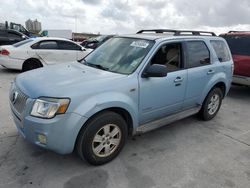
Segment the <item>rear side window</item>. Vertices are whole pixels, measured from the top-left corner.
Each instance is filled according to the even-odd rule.
[[[2,30],[0,30],[0,36],[4,36],[2,35],[6,36],[6,31]]]
[[[211,40],[211,45],[212,45],[215,51],[219,61],[221,62],[225,62],[230,60],[230,55],[228,50],[224,41],[214,40],[212,42]]]
[[[28,43],[34,40],[32,39],[28,39],[24,40],[20,42],[13,44],[14,47],[18,47]]]
[[[220,36],[223,37],[227,42],[230,48],[232,54],[235,55],[243,55],[250,56],[250,36],[233,35],[224,35]]]
[[[33,47],[30,48],[37,49],[58,49],[58,46],[56,41],[43,41],[38,43],[37,43],[31,46]]]
[[[210,64],[210,54],[208,49],[206,45],[203,41],[190,41],[186,43],[187,56],[187,60],[188,68],[190,68],[202,66],[209,64]]]
[[[58,41],[57,40],[59,49],[64,50],[81,50],[81,47],[77,45],[72,42],[66,41]]]
[[[7,36],[9,37],[7,38],[14,39],[18,39],[16,40],[22,39],[22,36],[19,34],[12,32],[8,32]]]

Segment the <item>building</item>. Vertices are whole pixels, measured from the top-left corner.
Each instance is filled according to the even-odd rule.
[[[42,29],[41,24],[42,23],[37,20],[37,19],[33,21],[30,19],[28,19],[25,23],[25,25],[28,31],[36,33],[39,33]]]

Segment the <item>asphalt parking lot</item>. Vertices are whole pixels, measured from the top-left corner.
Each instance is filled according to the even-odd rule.
[[[133,188],[164,188],[168,187],[175,188],[213,188],[230,187],[245,188],[250,187],[250,88],[235,86],[232,87],[229,94],[224,101],[221,109],[216,118],[208,122],[201,121],[194,116],[177,122],[159,129],[137,137],[129,139],[124,149],[116,159],[110,163],[102,166],[96,167],[91,166],[74,154],[63,156],[44,150],[25,141],[22,137],[18,135],[10,113],[8,102],[8,92],[10,83],[19,72],[13,71],[8,71],[0,66],[0,187],[6,187],[10,188],[15,187],[21,187],[86,188],[124,188],[128,187]]]

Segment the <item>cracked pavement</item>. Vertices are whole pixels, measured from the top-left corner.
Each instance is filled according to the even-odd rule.
[[[25,141],[22,137],[18,135],[10,113],[8,97],[8,92],[10,83],[19,72],[15,71],[8,71],[0,66],[0,188],[20,188],[24,187],[63,188],[73,188],[84,187],[91,188],[95,187],[110,188],[124,188],[128,187],[133,188],[159,188],[163,187],[178,188],[212,188],[231,187],[243,188],[250,187],[250,88],[234,86],[231,89],[229,94],[225,99],[218,115],[213,120],[206,122],[201,121],[194,116],[184,119],[161,128],[137,137],[128,139],[127,143],[124,149],[116,159],[110,163],[97,167],[91,166],[74,154],[62,156],[49,151],[44,150]]]

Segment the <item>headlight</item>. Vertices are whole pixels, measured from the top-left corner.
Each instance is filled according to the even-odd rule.
[[[70,102],[70,99],[66,99],[48,98],[39,98],[38,100],[37,98],[33,106],[31,113],[32,116],[44,118],[52,118],[57,114],[61,114],[65,113],[67,109]]]

